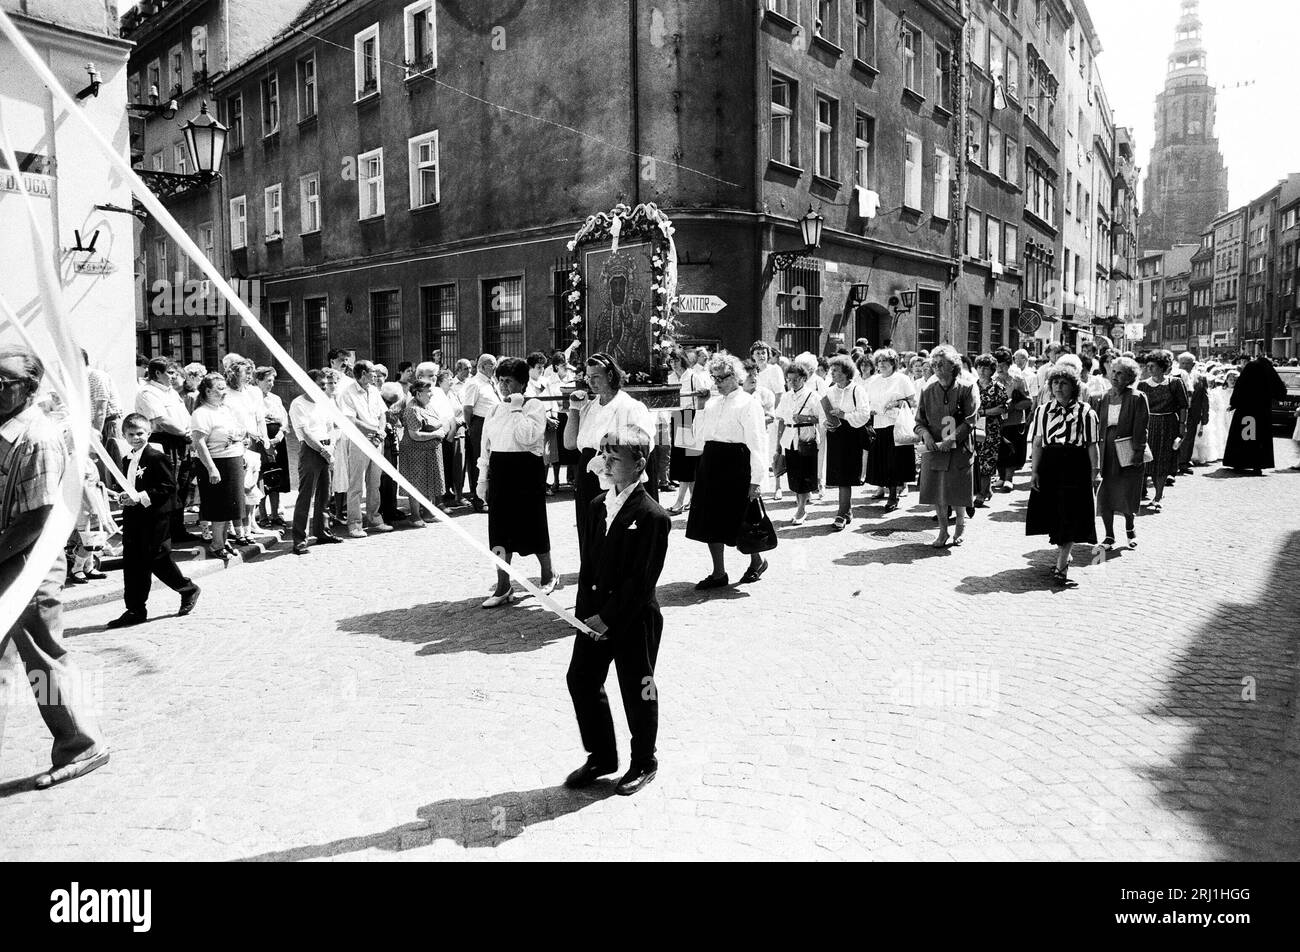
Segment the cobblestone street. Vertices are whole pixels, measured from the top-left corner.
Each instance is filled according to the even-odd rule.
[[[1300,859],[1300,722],[1296,718],[1300,597],[1300,472],[1275,471],[1258,480],[1204,467],[1169,491],[1164,514],[1139,517],[1140,548],[1094,564],[1086,547],[1075,547],[1077,590],[1050,590],[1051,550],[1023,534],[1024,491],[1000,496],[970,524],[962,549],[932,550],[933,523],[912,492],[896,514],[858,504],[850,531],[831,534],[832,504],[816,507],[807,526],[785,529],[763,581],[701,599],[692,587],[708,570],[708,554],[676,525],[660,589],[666,626],[657,675],[661,700],[660,777],[636,798],[612,797],[612,780],[588,794],[568,793],[559,783],[583,759],[565,682],[572,631],[536,607],[480,610],[493,573],[446,543],[450,532],[434,525],[210,574],[195,615],[177,622],[173,594],[155,589],[147,626],[106,632],[120,602],[70,611],[66,639],[102,694],[101,717],[114,757],[103,771],[45,793],[30,790],[30,777],[48,764],[48,735],[21,679],[10,704],[0,760],[0,860],[585,858],[597,860],[735,858],[1135,860]],[[568,495],[549,506],[564,604],[571,604],[578,560]],[[628,740],[616,689],[611,697],[625,767]],[[1276,440],[1279,468],[1296,463],[1295,443]],[[459,524],[485,537],[486,516],[463,515]],[[779,527],[788,524],[792,502],[771,507]]]

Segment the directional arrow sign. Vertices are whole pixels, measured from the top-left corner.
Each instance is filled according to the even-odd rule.
[[[727,303],[715,295],[707,295],[696,294],[692,295],[682,295],[679,299],[678,309],[682,312],[712,314],[724,309]]]

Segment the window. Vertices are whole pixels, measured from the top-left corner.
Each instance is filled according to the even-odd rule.
[[[977,354],[982,353],[983,309],[980,305],[970,305],[968,309],[968,329],[967,352]]]
[[[409,70],[424,71],[436,68],[436,38],[435,9],[432,0],[421,0],[404,8],[405,59]]]
[[[1082,180],[1076,182],[1075,195],[1075,219],[1081,222],[1085,206],[1083,191]]]
[[[181,90],[185,88],[182,49],[180,45],[175,45],[169,52],[169,76],[169,90]]]
[[[457,293],[455,283],[421,287],[422,357],[429,358],[436,349],[443,352],[443,365],[447,366],[459,354]]]
[[[356,99],[360,100],[381,90],[381,77],[379,67],[379,44],[378,23],[356,34],[354,41],[354,63]]]
[[[316,66],[314,54],[298,61],[297,66],[297,84],[298,122],[314,117],[317,113],[316,78]]]
[[[327,299],[323,297],[304,298],[303,302],[305,341],[305,359],[308,367],[323,368],[328,365],[328,316]]]
[[[908,207],[919,210],[922,206],[922,143],[921,139],[909,133],[906,137],[905,146],[905,175],[903,204]]]
[[[972,15],[970,21],[969,33],[970,45],[970,61],[978,66],[982,66],[985,61],[984,57],[987,44],[985,26],[982,20]]]
[[[917,60],[920,53],[920,37],[918,32],[912,27],[905,25],[900,28],[899,34],[902,50],[903,84],[905,88],[919,92],[917,68]]]
[[[1013,185],[1020,185],[1019,169],[1020,161],[1018,141],[1006,135],[1005,142],[1005,161],[1004,178]]]
[[[237,94],[228,98],[226,102],[226,108],[228,132],[228,151],[236,151],[242,148],[244,143],[244,131],[242,107],[242,96]]]
[[[278,132],[280,126],[278,77],[274,74],[261,80],[262,132],[264,137]]]
[[[287,351],[291,348],[291,318],[289,301],[269,301],[268,306],[268,316],[267,327],[272,336],[279,345]]]
[[[773,73],[772,82],[771,125],[771,159],[789,166],[797,166],[797,154],[794,136],[795,125],[796,83]]]
[[[482,303],[484,352],[500,356],[524,357],[523,278],[519,276],[482,281]]]
[[[1006,63],[1005,90],[1008,95],[1014,98],[1019,98],[1020,64],[1020,60],[1017,54],[1008,48],[1006,52]]]
[[[855,0],[855,39],[854,54],[856,59],[862,62],[869,63],[873,61],[875,49],[874,37],[874,8],[875,0]]]
[[[1001,38],[990,30],[989,36],[988,71],[995,81],[1001,77],[1005,83],[1005,46]]]
[[[950,51],[943,47],[936,45],[935,50],[933,93],[936,105],[950,111],[952,107],[951,96],[951,74],[952,56]]]
[[[798,22],[798,8],[799,0],[768,0],[768,9],[793,22]]]
[[[949,210],[952,172],[951,156],[943,150],[936,149],[935,154],[936,163],[933,213],[935,217],[945,219],[949,218]]]
[[[817,34],[833,43],[838,44],[838,18],[839,0],[817,0],[817,19],[816,30]]]
[[[195,83],[205,80],[207,76],[207,31],[206,26],[201,25],[193,28],[191,32],[191,65]]]
[[[1000,265],[1002,261],[1002,250],[1001,225],[1000,221],[991,217],[986,217],[987,258],[991,263]]]
[[[1006,267],[1019,267],[1018,227],[1008,222],[1003,224],[1003,248],[1002,261]]]
[[[1004,157],[1002,132],[990,123],[988,127],[988,145],[986,151],[986,167],[989,172],[999,176],[1003,174],[1003,166]]]
[[[968,156],[970,161],[976,165],[984,165],[987,161],[983,154],[984,146],[985,126],[983,118],[975,113],[968,113],[968,127],[967,131],[969,148]]]
[[[370,298],[371,334],[371,350],[374,361],[382,364],[389,368],[390,374],[395,374],[397,363],[401,356],[401,318],[399,290],[371,291]]]
[[[310,234],[320,231],[321,225],[320,198],[320,182],[319,173],[311,173],[300,178],[300,222],[301,234]]]
[[[183,142],[173,144],[173,162],[174,170],[180,174],[187,174],[187,145]]]
[[[247,204],[245,196],[238,196],[230,201],[231,243],[231,249],[240,249],[245,247],[247,242]]]
[[[410,175],[410,208],[417,208],[437,204],[439,199],[438,134],[436,131],[408,140],[408,156]]]
[[[154,238],[154,250],[155,280],[162,279],[170,279],[169,268],[167,238]]]
[[[199,247],[205,258],[210,262],[216,264],[215,259],[215,245],[214,228],[212,222],[205,222],[200,224],[199,229]]]
[[[994,351],[1003,346],[1003,342],[1004,336],[1003,331],[1004,311],[994,307],[991,312],[989,343],[989,350]]]
[[[1066,173],[1065,206],[1065,211],[1067,215],[1071,213],[1071,208],[1073,185],[1073,172],[1068,169]]]
[[[920,288],[917,295],[917,349],[933,349],[939,343],[938,336],[940,309],[940,291]]]
[[[973,208],[967,209],[966,255],[978,259],[983,257],[981,252],[983,232],[981,216],[979,211]]]
[[[871,143],[874,138],[874,119],[862,112],[857,112],[855,116],[855,135],[854,156],[856,183],[864,188],[869,187],[872,180],[871,171]]]
[[[784,353],[820,352],[821,321],[820,310],[822,301],[820,268],[797,265],[781,272],[781,282],[777,294],[777,342]]]
[[[358,158],[359,218],[364,219],[384,215],[384,193],[383,148],[362,154]]]
[[[281,185],[277,183],[264,189],[265,229],[265,240],[269,242],[283,237],[282,192]]]
[[[838,178],[837,158],[838,146],[838,102],[820,95],[816,99],[816,137],[815,141],[816,157],[816,173],[823,178],[834,180]]]

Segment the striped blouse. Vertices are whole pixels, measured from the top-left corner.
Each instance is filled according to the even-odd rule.
[[[1088,404],[1077,400],[1067,408],[1053,399],[1035,409],[1034,434],[1040,437],[1044,445],[1086,446],[1098,442],[1099,436],[1098,420],[1096,414]]]

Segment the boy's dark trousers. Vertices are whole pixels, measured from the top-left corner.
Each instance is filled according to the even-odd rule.
[[[170,531],[170,514],[152,512],[147,508],[133,506],[126,509],[123,514],[124,599],[127,611],[147,614],[147,602],[154,576],[182,595],[194,589],[194,583],[184,576],[172,558]]]
[[[597,641],[582,633],[576,635],[567,679],[584,749],[594,760],[617,761],[617,746],[614,726],[604,685],[611,662],[615,665],[621,696],[631,735],[631,765],[657,768],[656,748],[658,724],[657,692],[653,677],[662,631],[662,624],[644,626]]]

